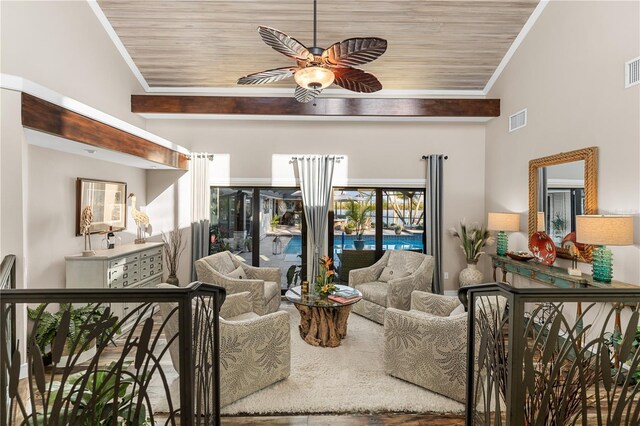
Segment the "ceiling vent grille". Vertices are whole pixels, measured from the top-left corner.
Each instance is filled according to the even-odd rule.
[[[524,109],[515,113],[509,117],[509,132],[512,132],[526,126],[527,124],[527,109]]]
[[[628,88],[632,86],[640,84],[640,57],[639,57],[625,63],[625,88]]]

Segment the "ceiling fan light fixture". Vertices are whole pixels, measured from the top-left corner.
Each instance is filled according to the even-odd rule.
[[[318,90],[326,88],[333,84],[335,77],[334,73],[329,69],[317,66],[309,66],[295,72],[294,77],[295,80],[298,85],[306,89],[313,90]]]

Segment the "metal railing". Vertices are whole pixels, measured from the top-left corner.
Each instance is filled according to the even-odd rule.
[[[640,330],[639,326],[640,290],[580,288],[573,289],[515,288],[502,284],[488,284],[461,290],[461,296],[469,301],[468,358],[476,362],[468,362],[466,418],[467,425],[611,425],[640,425]],[[506,303],[506,310],[485,310],[486,301],[499,299]]]
[[[185,288],[99,289],[5,289],[0,291],[0,339],[3,343],[0,358],[0,375],[3,379],[0,425],[93,425],[97,424],[130,425],[162,424],[169,425],[218,425],[220,421],[219,310],[225,298],[225,290],[217,286],[196,282]],[[29,310],[30,328],[23,345],[16,337],[16,323],[5,320],[23,309]],[[115,316],[116,304],[127,304],[126,313],[120,317]],[[26,377],[21,379],[19,374],[26,369]]]

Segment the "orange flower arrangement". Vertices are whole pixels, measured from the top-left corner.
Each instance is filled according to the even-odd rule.
[[[326,256],[322,256],[319,260],[320,272],[318,276],[317,276],[315,288],[317,293],[322,297],[327,297],[331,293],[337,289],[333,281],[335,275],[335,271],[330,268],[333,263],[330,257]]]

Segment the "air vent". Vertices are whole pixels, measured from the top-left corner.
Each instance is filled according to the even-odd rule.
[[[514,114],[509,117],[509,132],[511,132],[521,128],[527,125],[527,109],[524,109]]]
[[[625,88],[628,88],[632,86],[640,84],[640,57],[639,57],[625,63]]]

